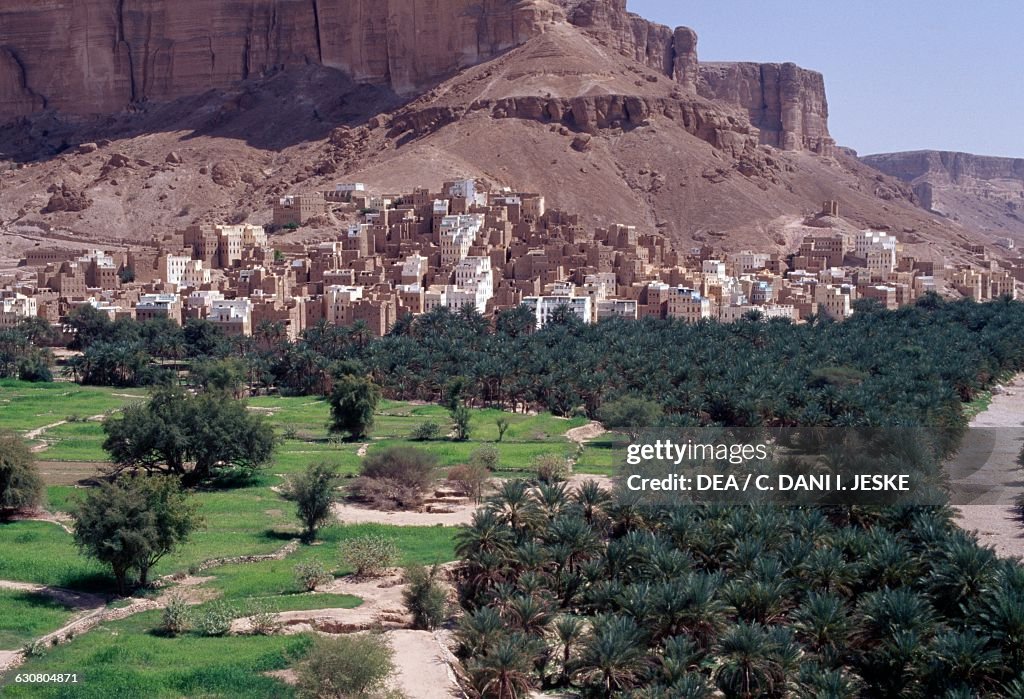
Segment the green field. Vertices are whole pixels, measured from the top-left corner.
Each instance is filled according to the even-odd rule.
[[[70,619],[74,611],[48,595],[39,592],[5,589],[0,589],[0,648],[7,649],[18,648],[58,628]]]
[[[323,527],[315,545],[302,545],[286,558],[199,568],[200,563],[213,559],[275,552],[300,534],[293,505],[271,489],[316,460],[337,463],[344,475],[358,474],[363,444],[339,442],[328,433],[329,404],[309,397],[260,397],[250,400],[250,408],[266,417],[281,440],[269,467],[248,487],[194,493],[205,523],[186,545],[157,563],[153,576],[190,573],[209,578],[197,590],[227,601],[240,616],[255,606],[272,611],[357,607],[363,601],[353,595],[303,592],[294,577],[295,564],[317,560],[337,578],[351,573],[341,559],[346,541],[374,533],[394,540],[400,552],[399,565],[444,563],[453,560],[456,529],[449,527],[407,527],[367,524]],[[182,697],[290,697],[293,690],[263,672],[289,666],[309,641],[303,636],[205,638],[192,633],[170,639],[159,634],[160,612],[156,610],[106,624],[23,664],[21,672],[77,671],[83,679],[76,687],[7,685],[0,691],[4,696],[25,697]],[[89,419],[115,413],[144,391],[80,387],[73,384],[34,384],[0,381],[0,428],[22,432],[47,427],[34,443],[47,489],[47,508],[53,512],[71,512],[90,480],[106,465],[101,419]],[[442,478],[447,467],[467,461],[475,450],[492,445],[500,455],[499,477],[527,476],[533,459],[542,454],[576,456],[578,447],[564,436],[566,431],[588,421],[473,409],[470,440],[458,443],[443,436],[453,428],[446,409],[436,406],[382,400],[365,448],[369,454],[393,446],[413,446],[436,454]],[[71,535],[55,523],[18,521],[0,525],[0,579],[109,593],[113,582],[106,568],[79,554]],[[75,613],[44,595],[0,589],[0,650],[14,650],[61,626]],[[607,473],[615,456],[610,447],[597,443],[581,451],[580,471]],[[409,439],[414,429],[427,421],[438,423],[442,437],[424,443]],[[506,418],[510,425],[499,444],[496,418]]]
[[[144,398],[147,392],[140,389],[118,389],[87,387],[65,382],[51,383],[29,383],[6,379],[0,381],[0,429],[27,431],[68,419],[79,420],[94,416],[107,414],[120,409],[129,402]]]
[[[80,676],[78,685],[16,685],[10,672],[1,692],[6,697],[43,697],[85,699],[107,699],[114,697],[155,699],[189,697],[257,698],[275,699],[295,696],[289,686],[262,673],[287,667],[309,644],[309,636],[249,636],[209,637],[187,634],[172,638],[159,635],[160,611],[151,611],[106,624],[69,643],[48,650],[44,657],[30,658],[18,669],[20,673],[75,672]]]

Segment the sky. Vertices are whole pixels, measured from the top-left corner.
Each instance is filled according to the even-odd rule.
[[[628,9],[648,19],[672,26],[689,26],[698,33],[698,54],[701,61],[743,60],[761,62],[791,62],[824,73],[829,109],[829,130],[839,144],[856,149],[860,155],[882,152],[931,149],[1024,158],[1024,2],[1017,0],[705,0],[628,0]]]

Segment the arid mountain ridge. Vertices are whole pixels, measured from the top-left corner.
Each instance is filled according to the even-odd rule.
[[[601,42],[665,74],[689,90],[743,107],[763,134],[763,142],[786,149],[828,148],[827,111],[822,75],[787,64],[698,64],[696,34],[685,26],[674,30],[626,12],[625,0],[380,0],[261,0],[238,2],[143,0],[84,0],[70,4],[13,0],[0,11],[0,118],[31,115],[51,108],[66,114],[99,114],[115,112],[148,101],[166,101],[218,89],[289,66],[315,64],[341,71],[355,82],[384,86],[400,96],[411,96],[462,69],[491,59],[566,20],[592,33]]]
[[[861,158],[865,163],[912,186],[923,208],[974,229],[1024,242],[1024,159],[976,155],[967,153],[925,150],[871,155]]]
[[[67,245],[154,244],[161,234],[201,220],[267,222],[271,205],[282,194],[333,188],[334,181],[361,181],[387,191],[404,191],[459,176],[545,193],[550,206],[580,213],[588,226],[627,221],[644,230],[660,230],[682,245],[711,243],[726,248],[791,249],[807,229],[803,221],[827,199],[838,199],[846,225],[891,229],[922,257],[954,257],[975,232],[922,210],[911,186],[868,167],[834,144],[828,132],[828,109],[823,76],[788,63],[699,63],[695,31],[655,24],[626,11],[624,0],[347,0],[253,0],[249,2],[100,0],[66,3],[14,0],[0,9],[0,117],[15,128],[0,129],[0,158],[23,164],[0,174],[0,257],[55,240]]]

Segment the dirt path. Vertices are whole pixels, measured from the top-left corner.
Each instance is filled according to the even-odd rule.
[[[462,696],[450,663],[455,659],[450,650],[451,640],[449,634],[443,631],[434,632],[406,629],[411,619],[403,605],[401,570],[395,569],[382,577],[373,579],[341,578],[318,588],[315,594],[325,593],[354,595],[363,599],[363,603],[354,609],[330,608],[283,612],[274,616],[283,627],[281,632],[290,634],[312,631],[329,634],[355,633],[373,629],[383,629],[393,648],[396,671],[391,684],[409,699],[439,699]],[[236,620],[231,626],[234,633],[246,633],[252,629],[248,618]],[[295,681],[294,670],[272,673],[277,678],[290,683]]]
[[[1015,506],[1015,499],[1024,494],[1024,472],[1016,462],[1024,443],[1024,373],[1005,385],[1005,390],[993,396],[990,406],[973,419],[960,451],[948,468],[954,492],[959,494],[957,523],[962,527],[977,532],[980,543],[993,547],[1002,556],[1024,556],[1024,527]]]
[[[567,430],[565,434],[566,438],[578,444],[584,444],[589,441],[598,437],[607,432],[607,431],[599,422],[593,421],[585,425]]]

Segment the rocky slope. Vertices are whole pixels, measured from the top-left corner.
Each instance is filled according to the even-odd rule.
[[[986,234],[1014,239],[1018,245],[1024,244],[1024,159],[982,156],[965,153],[936,151],[917,151],[870,155],[862,158],[863,162],[912,186],[922,207],[928,210]]]
[[[53,243],[80,246],[154,245],[166,233],[200,220],[268,223],[272,204],[282,194],[330,189],[339,181],[361,181],[383,191],[407,191],[416,186],[438,187],[445,178],[473,176],[488,184],[543,192],[550,207],[580,213],[585,226],[623,222],[671,236],[680,247],[709,243],[727,249],[792,249],[804,231],[799,222],[835,198],[850,225],[891,229],[923,257],[952,256],[972,232],[918,208],[913,190],[830,145],[823,78],[789,64],[699,64],[696,34],[687,28],[671,30],[626,12],[623,0],[445,0],[429,1],[253,0],[242,2],[127,0],[82,0],[58,14],[57,3],[13,0],[0,7],[0,33],[11,40],[1,91],[6,116],[22,113],[15,126],[0,132],[0,267],[30,246]],[[75,51],[61,50],[60,37],[86,42]],[[94,72],[97,85],[83,83],[82,69]],[[332,232],[299,231],[309,239]],[[49,61],[61,69],[39,72]],[[107,111],[89,117],[73,111]]]

